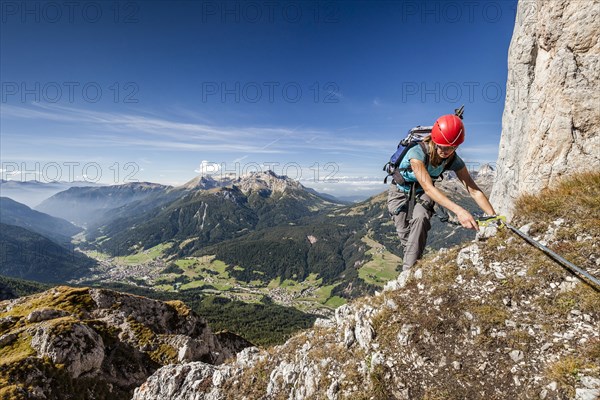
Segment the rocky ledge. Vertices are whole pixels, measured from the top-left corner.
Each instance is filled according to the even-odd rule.
[[[161,366],[173,363],[199,361],[211,365],[218,365],[251,344],[230,333],[214,334],[205,322],[180,301],[164,302],[102,289],[74,288],[62,286],[36,295],[0,302],[0,398],[21,399],[82,399],[97,398],[130,399],[135,388],[140,385]]]

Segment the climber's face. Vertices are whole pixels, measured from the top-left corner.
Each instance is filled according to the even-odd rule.
[[[456,149],[459,146],[446,146],[436,145],[436,149],[438,154],[441,158],[447,158],[452,155],[452,154]]]

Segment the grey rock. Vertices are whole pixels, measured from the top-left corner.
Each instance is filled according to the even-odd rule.
[[[478,244],[474,244],[460,250],[456,260],[457,263],[460,268],[465,268],[474,267],[481,273],[485,273],[482,258],[480,255],[480,250]]]
[[[411,270],[404,270],[406,271],[402,271],[396,280],[392,280],[387,282],[384,287],[384,291],[397,290],[405,287],[408,281],[411,274]]]
[[[259,361],[265,358],[265,354],[261,352],[258,348],[254,347],[248,347],[237,354],[236,361],[236,365],[241,368],[249,368],[255,365]]]
[[[213,386],[213,375],[215,371],[215,367],[206,363],[198,362],[176,365],[169,365],[161,368],[152,375],[146,382],[136,389],[132,400],[217,400],[223,398],[218,388]],[[199,385],[203,387],[202,391],[198,390]]]
[[[348,304],[344,304],[336,309],[335,311],[335,315],[336,325],[341,326],[344,324],[344,323],[353,312],[351,308]]]
[[[335,326],[335,321],[334,321],[330,319],[321,318],[317,318],[314,323],[314,327],[329,328],[334,328]]]
[[[101,366],[104,359],[105,352],[103,340],[94,330],[84,323],[71,321],[57,327],[57,326],[47,323],[42,323],[37,329],[31,341],[31,345],[37,352],[40,357],[49,357],[54,364],[64,364],[71,377],[76,378],[85,373],[92,372],[96,372]]]
[[[27,316],[27,320],[32,323],[34,323],[49,320],[63,317],[69,315],[68,313],[62,310],[52,309],[47,308],[33,311]]]
[[[476,240],[483,240],[488,239],[497,235],[498,231],[497,227],[493,225],[488,225],[490,226],[485,226],[480,228],[476,235]]]
[[[355,338],[360,347],[364,349],[368,349],[374,337],[374,331],[373,327],[369,318],[369,310],[361,310],[357,313],[356,317]]]
[[[516,363],[520,361],[524,358],[524,353],[520,350],[514,350],[510,352],[510,356],[512,360]]]
[[[523,233],[527,235],[528,235],[531,228],[533,224],[533,222],[529,223],[520,227],[519,230]]]
[[[337,400],[339,397],[338,393],[339,391],[339,384],[337,380],[334,380],[331,384],[327,390],[326,395],[328,400]]]
[[[398,343],[403,346],[407,346],[409,344],[413,329],[414,329],[414,325],[406,324],[404,324],[401,328],[401,329],[397,336]]]
[[[575,399],[576,400],[597,400],[600,396],[600,389],[594,389],[576,388]]]
[[[423,274],[422,269],[418,268],[420,269],[417,269],[414,273],[414,278],[418,280],[422,279]]]
[[[1,348],[10,344],[18,337],[18,335],[14,333],[8,333],[1,336],[0,337],[0,348]]]
[[[372,372],[377,366],[382,365],[385,363],[385,359],[382,353],[378,352],[376,352],[372,354],[371,358],[371,362],[370,371]]]
[[[600,379],[588,376],[582,376],[580,379],[581,384],[586,388],[591,389],[600,389]]]
[[[521,193],[535,193],[546,187],[557,178],[575,171],[596,170],[600,167],[600,152],[591,150],[597,148],[597,138],[600,115],[597,111],[600,100],[600,60],[597,56],[600,52],[599,30],[597,22],[600,15],[598,6],[582,7],[580,2],[565,0],[547,1],[519,1],[515,27],[509,51],[509,71],[501,140],[497,165],[497,174],[490,199],[497,212],[510,218],[514,211],[513,202]]]
[[[343,342],[347,349],[348,348],[353,344],[355,340],[355,336],[354,331],[351,327],[347,327],[344,332],[344,337]]]

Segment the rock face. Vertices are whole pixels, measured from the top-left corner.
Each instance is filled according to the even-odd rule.
[[[100,335],[87,325],[76,321],[60,321],[68,323],[64,325],[52,323],[40,325],[34,335],[31,341],[31,347],[36,350],[37,354],[41,357],[48,357],[55,364],[64,364],[71,377],[76,378],[85,373],[94,373],[99,371],[105,356],[104,351],[105,346]],[[64,327],[64,331],[59,331]]]
[[[212,366],[202,362],[195,362],[178,365],[169,365],[162,368],[149,378],[143,385],[136,389],[132,400],[148,400],[152,399],[171,400],[219,400],[224,398],[222,387],[227,380],[240,375],[245,370],[266,358],[256,347],[249,347],[238,353],[235,361],[221,367]]]
[[[140,385],[161,366],[172,363],[201,361],[207,365],[220,364],[251,344],[232,333],[214,334],[202,319],[179,301],[164,302],[102,289],[58,287],[41,294],[0,302],[0,397],[13,399],[62,398],[62,393],[71,393],[73,399],[93,398],[130,399],[134,388]]]
[[[512,216],[514,199],[521,193],[535,193],[551,184],[556,178],[576,171],[600,169],[600,23],[600,4],[599,0],[581,1],[559,0],[520,0],[513,36],[509,51],[507,93],[498,161],[497,177],[492,193],[491,200],[497,212]]]

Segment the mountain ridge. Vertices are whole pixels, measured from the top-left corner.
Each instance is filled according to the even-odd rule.
[[[71,221],[76,224],[84,227],[92,224],[102,217],[102,213],[135,201],[140,200],[153,194],[159,192],[163,192],[173,187],[147,182],[133,182],[125,184],[108,186],[82,187],[72,187],[64,191],[58,193],[40,203],[36,208],[39,211]]]
[[[63,283],[69,280],[80,278],[88,273],[92,267],[96,265],[96,260],[89,258],[72,247],[65,247],[37,233],[18,226],[0,223],[0,274],[12,277],[50,283]]]
[[[167,199],[157,207],[148,207],[143,214],[125,205],[118,213],[125,216],[110,221],[107,225],[97,227],[87,235],[90,241],[104,240],[98,244],[100,250],[114,253],[116,249],[124,254],[134,252],[137,244],[146,249],[172,239],[177,244],[195,237],[193,248],[238,236],[245,231],[294,221],[298,219],[338,205],[307,190],[301,184],[290,179],[271,173],[263,172],[235,179],[223,186],[213,184],[211,180],[199,180],[169,191],[171,198]],[[208,183],[198,190],[198,182]],[[138,207],[139,203],[132,203],[133,207]]]
[[[0,213],[2,217],[2,223],[21,227],[40,234],[64,246],[70,244],[70,237],[82,231],[82,229],[61,218],[54,217],[50,215],[30,208],[26,205],[15,201],[7,197],[0,197]]]

